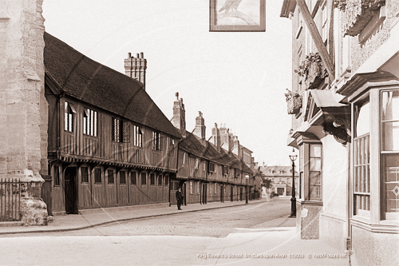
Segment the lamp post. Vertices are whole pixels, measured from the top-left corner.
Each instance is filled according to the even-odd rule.
[[[249,175],[245,175],[246,181],[246,192],[245,190],[246,196],[245,195],[246,199],[246,204],[248,204],[248,195],[249,197],[248,193],[248,189]]]
[[[296,206],[295,189],[295,160],[297,159],[297,155],[295,153],[294,147],[292,153],[292,154],[289,155],[289,157],[292,162],[292,190],[291,207],[291,215],[288,217],[294,218],[292,217],[296,217]]]

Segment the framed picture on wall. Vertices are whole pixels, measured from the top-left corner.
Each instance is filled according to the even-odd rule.
[[[266,30],[265,0],[210,0],[210,32],[265,32]]]

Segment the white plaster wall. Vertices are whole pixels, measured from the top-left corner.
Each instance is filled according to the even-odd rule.
[[[323,213],[341,218],[345,218],[347,215],[347,201],[348,193],[347,189],[348,171],[348,152],[346,148],[335,140],[333,136],[328,135],[321,140],[323,145],[323,159],[322,161],[323,177],[322,185],[323,189]]]

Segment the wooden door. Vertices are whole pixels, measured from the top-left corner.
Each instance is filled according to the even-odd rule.
[[[92,176],[93,176],[90,181],[92,185],[92,206],[95,207],[105,207],[106,205],[105,181],[103,173],[103,170],[100,168],[94,168],[92,172]]]
[[[77,185],[77,168],[75,167],[68,167],[65,172],[65,209],[67,214],[78,214],[77,197],[78,192]]]

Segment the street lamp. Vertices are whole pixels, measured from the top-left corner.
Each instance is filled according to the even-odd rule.
[[[246,181],[246,189],[245,194],[246,192],[246,204],[248,204],[248,189],[249,175],[245,175]]]
[[[292,217],[290,218],[296,217],[296,206],[295,189],[295,162],[293,162],[297,159],[297,155],[295,153],[294,147],[292,151],[292,152],[289,156],[289,157],[292,162],[292,190],[291,207],[291,215],[288,217]]]

